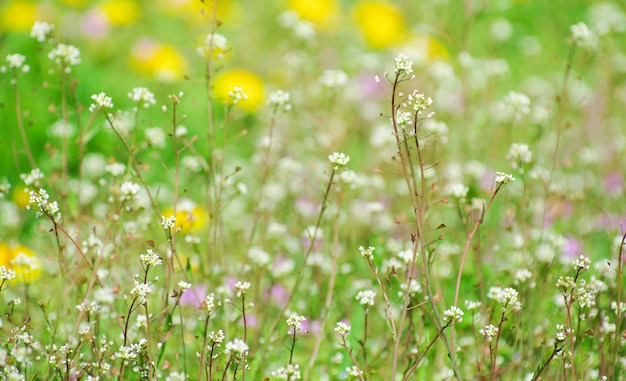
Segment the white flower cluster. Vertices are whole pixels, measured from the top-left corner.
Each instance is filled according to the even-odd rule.
[[[496,301],[504,305],[503,309],[511,307],[513,310],[517,311],[521,309],[521,304],[518,300],[518,293],[515,289],[511,288],[491,287],[489,290],[487,297]]]
[[[522,165],[530,163],[532,159],[532,153],[530,150],[528,145],[523,143],[512,143],[507,154],[506,159],[510,162],[512,169],[520,168],[521,170]]]
[[[216,311],[217,307],[221,306],[221,302],[215,298],[215,294],[211,293],[205,297],[205,304],[207,311],[209,315]]]
[[[248,98],[247,94],[245,94],[243,88],[238,86],[236,86],[228,93],[229,101],[228,103],[232,105],[236,105],[237,104],[241,101],[246,101]]]
[[[330,162],[333,166],[335,170],[338,170],[339,168],[347,166],[351,158],[343,153],[339,153],[335,152],[334,153],[328,156],[328,158]]]
[[[89,110],[91,112],[93,112],[97,110],[103,110],[113,108],[112,98],[107,96],[106,93],[102,92],[101,93],[92,95],[91,98],[95,103],[90,105]]]
[[[405,101],[406,106],[410,108],[418,115],[422,115],[423,111],[431,107],[433,101],[430,97],[426,97],[424,94],[419,92],[418,90],[414,90],[411,94],[409,94],[406,103]],[[435,113],[433,112],[426,115],[425,118],[432,118]]]
[[[589,28],[585,23],[581,22],[575,24],[570,27],[571,35],[571,43],[575,45],[583,48],[594,49],[597,45],[597,37]]]
[[[80,64],[81,60],[80,53],[79,49],[74,46],[60,43],[48,54],[48,58],[58,64],[70,65],[66,68],[66,72],[72,71],[69,66]]]
[[[37,205],[38,210],[36,215],[38,218],[44,215],[53,219],[56,223],[60,222],[61,218],[61,214],[59,210],[57,201],[49,202],[49,196],[45,189],[39,189],[39,192],[33,191],[29,191],[29,204],[26,208],[30,210],[32,208],[31,205]]]
[[[580,257],[573,262],[574,266],[576,270],[586,271],[589,269],[591,262],[590,258],[580,255]]]
[[[50,35],[54,29],[54,25],[49,24],[45,22],[36,21],[31,30],[30,37],[37,39],[40,42],[44,42]]]
[[[36,169],[31,170],[31,172],[27,174],[20,174],[20,178],[25,184],[26,185],[31,185],[40,186],[40,181],[45,177],[39,168],[34,168]]]
[[[220,59],[224,58],[224,54],[227,50],[227,40],[222,34],[212,33],[207,35],[204,42],[204,46],[198,47],[196,51],[200,56],[206,59],[210,57],[212,53],[216,53],[216,58]]]
[[[223,331],[221,329],[217,331],[218,332],[213,331],[208,335],[209,339],[213,345],[219,346],[224,340],[225,339],[225,335]]]
[[[526,94],[513,91],[509,91],[497,105],[497,112],[495,116],[497,120],[504,122],[518,121],[522,119],[523,116],[530,114],[530,100]]]
[[[140,283],[135,280],[135,286],[130,292],[131,297],[133,297],[138,305],[142,305],[146,303],[149,296],[152,291],[152,287],[148,284]]]
[[[565,341],[567,336],[567,332],[562,324],[557,324],[556,327],[557,332],[556,333],[555,337],[557,342],[561,342]]]
[[[294,335],[297,331],[301,330],[301,323],[305,321],[306,319],[305,317],[292,312],[286,320],[286,322],[288,326],[293,328]]]
[[[164,230],[168,231],[172,229],[174,229],[176,222],[176,217],[174,216],[164,217],[166,216],[161,216],[161,224]]]
[[[289,104],[290,99],[290,95],[288,92],[281,90],[275,90],[270,93],[268,97],[267,104],[275,110],[284,112],[291,109],[291,104]]]
[[[345,339],[349,334],[351,330],[351,326],[345,323],[340,321],[341,322],[337,322],[334,331],[338,334],[343,338]]]
[[[124,202],[128,201],[132,201],[136,199],[139,192],[141,188],[139,184],[129,181],[125,181],[120,187],[120,201]]]
[[[447,322],[455,321],[456,319],[456,322],[462,322],[462,317],[464,313],[461,309],[455,306],[453,306],[443,312]]]
[[[9,68],[14,69],[21,69],[22,72],[28,72],[30,69],[29,65],[24,65],[24,64],[26,57],[20,54],[15,53],[17,54],[8,54],[6,58],[6,60],[8,63]],[[7,70],[5,66],[1,66],[0,68],[0,72],[6,72]]]
[[[144,87],[136,87],[138,88],[133,88],[132,92],[128,92],[128,97],[135,102],[137,102],[139,107],[140,106],[147,108],[151,105],[157,104],[155,99],[154,94]]]
[[[496,337],[498,333],[498,328],[491,324],[489,324],[484,328],[479,330],[479,333],[485,337],[490,344],[495,336]]]
[[[146,128],[144,132],[147,140],[150,146],[155,147],[163,148],[166,144],[166,135],[162,128],[158,127],[154,127],[152,128]]]
[[[465,200],[466,197],[469,191],[468,187],[461,183],[454,183],[446,186],[445,190],[445,194],[446,194],[460,200]]]
[[[361,256],[365,258],[369,261],[372,261],[374,258],[373,251],[374,253],[375,247],[370,246],[366,248],[363,246],[359,246],[359,250],[361,254]]]
[[[243,340],[239,339],[234,339],[234,340],[226,343],[225,348],[225,353],[232,356],[237,361],[241,361],[248,353],[249,347]]]
[[[557,281],[556,283],[556,287],[564,291],[566,291],[575,285],[574,279],[572,277],[568,276],[560,276]]]
[[[14,279],[16,276],[16,272],[13,270],[9,269],[3,265],[1,266],[0,267],[0,284],[5,281]]]
[[[286,367],[280,368],[275,371],[271,371],[271,376],[277,379],[282,379],[290,381],[301,380],[301,374],[299,368],[299,364],[290,364]]]
[[[344,87],[348,81],[348,77],[346,73],[341,70],[335,69],[337,70],[325,70],[319,79],[319,81],[322,85],[328,89],[338,89]]]
[[[151,249],[147,249],[146,253],[140,254],[140,259],[143,264],[147,267],[155,267],[162,264],[162,260],[160,256],[155,251]]]
[[[413,61],[409,60],[407,56],[403,54],[399,54],[395,59],[396,66],[395,68],[395,72],[397,76],[406,75],[411,75],[413,71],[412,64],[413,66]]]
[[[119,358],[125,361],[136,359],[143,350],[147,342],[147,339],[143,338],[137,343],[133,343],[128,346],[121,346],[118,351],[114,353],[113,358],[115,359]]]
[[[235,285],[236,292],[236,296],[240,298],[243,294],[244,296],[250,288],[251,287],[251,283],[249,282],[245,282],[237,281]]]
[[[497,172],[496,175],[495,180],[496,184],[500,184],[504,185],[509,183],[516,180],[515,179],[511,174],[509,174],[502,172]]]
[[[361,305],[366,306],[372,306],[374,305],[376,293],[374,291],[370,290],[361,290],[363,291],[359,291],[355,299],[358,300]]]

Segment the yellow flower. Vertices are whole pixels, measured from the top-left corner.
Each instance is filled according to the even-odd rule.
[[[27,192],[25,187],[20,185],[18,185],[13,189],[12,196],[12,200],[17,206],[23,210],[24,209],[29,205],[30,205],[30,199],[29,192]]]
[[[38,8],[35,2],[19,0],[11,2],[1,10],[1,22],[0,29],[7,31],[19,31],[24,32],[30,30],[38,18]]]
[[[181,234],[196,233],[205,226],[210,221],[210,216],[206,210],[192,203],[181,202],[181,207],[177,208],[175,216],[176,220],[175,226],[173,232],[177,231]],[[166,218],[174,215],[173,208],[169,208],[162,213]]]
[[[16,273],[15,281],[26,283],[30,283],[41,276],[42,268],[41,262],[39,259],[30,249],[23,245],[18,245],[13,248],[1,242],[0,243],[0,265],[12,270]]]
[[[98,6],[100,9],[106,16],[110,24],[116,26],[128,25],[136,22],[140,14],[141,8],[137,2],[130,0],[110,0],[102,3]]]
[[[336,0],[290,0],[288,4],[289,9],[295,11],[303,19],[311,22],[323,29],[327,29],[333,26],[338,18],[339,8]]]
[[[437,61],[445,61],[449,59],[449,53],[445,46],[437,39],[427,34],[413,33],[403,48],[403,50],[419,63],[423,63]]]
[[[362,1],[354,8],[354,14],[356,22],[364,37],[367,44],[374,48],[384,48],[396,45],[404,41],[407,33],[406,31],[405,20],[400,10],[392,3],[385,1]]]
[[[236,104],[246,111],[252,113],[261,105],[264,100],[264,92],[263,83],[260,77],[253,73],[242,69],[236,69],[223,72],[217,77],[213,84],[213,94],[217,100],[226,102],[230,102],[230,94],[236,87],[240,88],[247,97],[247,99],[242,99]]]
[[[187,66],[185,58],[172,46],[155,42],[147,39],[141,41],[134,45],[131,56],[131,65],[140,72],[145,75],[152,76],[164,82],[172,82],[182,79]]]

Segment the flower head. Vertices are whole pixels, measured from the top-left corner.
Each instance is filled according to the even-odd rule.
[[[128,92],[128,97],[132,100],[138,104],[136,105],[146,108],[151,107],[149,106],[157,103],[155,99],[154,94],[144,87],[136,87],[138,88],[133,88],[132,92]]]
[[[106,95],[106,93],[102,92],[98,94],[92,94],[91,99],[95,101],[95,103],[90,105],[89,110],[91,112],[93,112],[97,110],[103,110],[103,111],[107,109],[113,108],[112,98]]]
[[[30,36],[40,42],[43,42],[50,37],[51,34],[54,29],[54,25],[49,24],[45,22],[36,21],[31,30]]]
[[[351,158],[343,153],[338,153],[336,152],[328,156],[328,158],[330,162],[333,166],[335,170],[339,169],[339,168],[347,166]]]

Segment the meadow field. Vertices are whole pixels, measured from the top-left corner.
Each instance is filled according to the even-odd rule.
[[[363,380],[620,380],[626,378],[626,306],[624,270],[626,251],[626,7],[621,1],[551,0],[161,0],[4,0],[0,4],[0,380]]]

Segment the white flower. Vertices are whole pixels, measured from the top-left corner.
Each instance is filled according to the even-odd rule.
[[[100,92],[102,93],[91,95],[91,99],[95,101],[95,104],[91,104],[88,111],[93,112],[98,109],[102,110],[111,108],[114,106],[112,102],[112,98],[107,96],[104,92]]]
[[[412,67],[413,63],[412,61],[408,59],[408,57],[403,54],[399,54],[395,59],[396,66],[395,71],[396,75],[400,76],[401,75],[408,75],[412,74],[413,70]]]
[[[208,336],[211,343],[215,344],[218,346],[222,343],[225,338],[225,334],[224,333],[221,329],[216,332],[212,331]]]
[[[340,167],[344,167],[349,163],[350,159],[351,158],[343,153],[338,153],[336,152],[328,156],[328,158],[330,162],[333,166],[335,170],[339,169]]]
[[[445,315],[447,321],[451,321],[455,320],[458,322],[462,322],[462,317],[464,313],[461,309],[455,306],[453,306],[446,310],[444,312],[444,317]]]
[[[227,49],[227,39],[223,36],[217,33],[213,33],[207,35],[204,42],[204,46],[202,46],[197,49],[197,53],[204,58],[209,58],[212,52],[215,52],[218,59],[222,59]]]
[[[511,91],[505,95],[502,100],[497,103],[497,111],[495,115],[495,118],[500,121],[505,122],[517,121],[521,120],[523,116],[530,114],[530,100],[527,95],[515,91]]]
[[[249,282],[245,282],[238,281],[235,285],[235,289],[237,290],[237,294],[236,292],[237,297],[242,297],[242,295],[245,295],[250,288],[251,287],[251,283]]]
[[[125,181],[120,187],[120,201],[124,202],[125,201],[131,201],[136,199],[138,194],[140,190],[140,185],[129,181]]]
[[[37,186],[40,182],[40,180],[44,178],[43,174],[39,168],[34,168],[36,169],[31,170],[31,172],[27,174],[20,174],[20,179],[26,184],[24,185],[29,185],[33,184]]]
[[[36,216],[39,218],[44,215],[53,219],[56,223],[60,222],[61,218],[61,214],[59,210],[58,204],[56,201],[52,202],[49,202],[49,196],[44,188],[39,190],[38,192],[34,191],[29,191],[29,204],[26,208],[30,210],[32,205],[36,204],[38,209]]]
[[[247,94],[245,94],[242,87],[236,86],[230,92],[229,90],[228,96],[229,100],[228,103],[232,105],[236,105],[237,104],[241,101],[246,101],[248,98]]]
[[[464,200],[466,197],[469,190],[469,188],[463,184],[461,183],[454,183],[456,184],[451,184],[446,187],[446,189],[445,193],[455,198],[460,200]]]
[[[532,154],[530,150],[528,145],[523,143],[513,143],[510,147],[506,158],[510,163],[512,168],[515,169],[521,166],[521,164],[527,164],[531,162],[532,158]]]
[[[126,166],[124,164],[118,163],[112,163],[105,166],[105,171],[109,173],[114,177],[118,177],[124,174],[126,170]]]
[[[143,283],[139,283],[135,280],[135,286],[130,292],[131,297],[136,299],[137,304],[142,305],[146,303],[149,296],[152,291],[152,287],[150,285]]]
[[[139,87],[137,88],[133,88],[132,92],[128,92],[128,97],[135,102],[137,102],[139,106],[144,106],[142,107],[147,108],[151,105],[157,104],[153,93],[150,92],[147,88],[143,87]]]
[[[166,135],[162,129],[158,127],[148,128],[145,131],[145,135],[147,140],[150,145],[154,147],[158,147],[162,148],[165,147],[165,141]]]
[[[11,54],[7,55],[6,60],[9,64],[10,69],[11,68],[18,68],[22,67],[22,66],[25,61],[26,57],[20,54],[15,53],[17,54]]]
[[[364,291],[359,291],[355,299],[358,300],[361,305],[366,306],[373,306],[375,301],[375,297],[376,295],[374,291],[370,290],[362,290]]]
[[[329,89],[337,89],[345,86],[348,81],[348,77],[346,73],[340,70],[325,70],[322,75],[319,79],[319,82],[325,87]]]
[[[496,174],[495,181],[498,184],[507,184],[513,181],[515,181],[515,179],[512,175],[501,172],[497,172]]]
[[[268,97],[267,104],[278,111],[287,111],[291,109],[291,104],[289,104],[290,97],[289,93],[282,90],[275,90],[270,93]]]
[[[249,347],[243,340],[239,339],[235,339],[227,343],[226,344],[225,349],[225,353],[231,355],[236,359],[239,360],[248,354]]]
[[[299,370],[299,364],[290,364],[286,367],[280,368],[277,370],[271,372],[271,376],[277,379],[282,379],[292,381],[301,379],[301,374]]]
[[[80,64],[81,61],[80,52],[75,46],[60,43],[49,53],[48,57],[52,60],[58,64],[75,65]],[[69,67],[65,69],[69,72]]]
[[[143,264],[147,267],[155,267],[162,264],[162,260],[160,256],[154,251],[151,249],[147,249],[146,253],[140,255],[140,259]]]
[[[31,30],[30,36],[40,42],[44,42],[49,36],[54,29],[54,25],[49,24],[45,22],[36,21]]]
[[[489,324],[491,325],[488,325],[484,328],[479,330],[480,334],[486,337],[487,340],[490,344],[493,339],[498,333],[498,328],[493,325]]]
[[[372,261],[374,257],[373,253],[375,249],[375,247],[370,246],[367,248],[360,246],[359,249],[360,252],[362,257],[366,258],[368,261]]]
[[[571,26],[570,29],[572,34],[571,37],[571,42],[577,46],[584,48],[594,49],[597,45],[597,39],[595,35],[588,27],[585,23],[581,22]]]
[[[341,322],[337,322],[336,327],[335,325],[334,331],[338,334],[343,338],[346,338],[349,334],[351,330],[351,326],[345,323],[340,321]]]
[[[301,330],[301,323],[305,321],[307,319],[303,316],[299,315],[296,313],[291,313],[287,319],[286,320],[287,325],[290,327],[294,328],[294,333],[300,330]]]
[[[586,271],[590,268],[591,261],[589,258],[582,255],[580,255],[580,257],[574,261],[574,267],[578,270]]]

